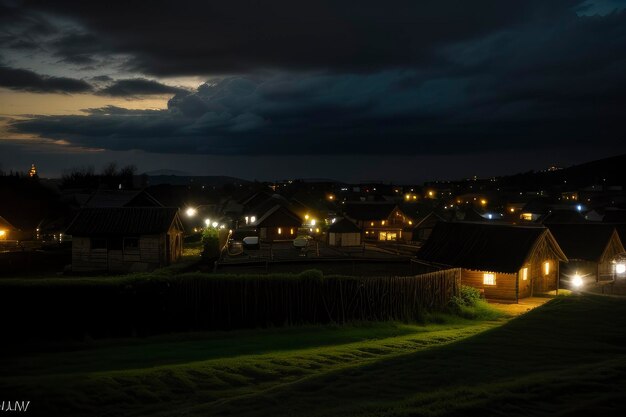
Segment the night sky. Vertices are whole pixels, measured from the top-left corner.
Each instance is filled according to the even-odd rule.
[[[264,180],[300,177],[411,182],[504,174],[576,163],[626,152],[626,0],[342,1],[333,0],[227,1],[202,2],[181,0],[141,2],[0,0],[0,169],[25,171],[35,161],[43,176],[57,176],[72,166],[102,167],[108,161],[137,165],[139,172],[166,169],[197,175],[225,175]]]

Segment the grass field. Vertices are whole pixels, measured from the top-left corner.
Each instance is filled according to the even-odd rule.
[[[254,416],[388,416],[473,415],[623,415],[626,395],[626,303],[624,299],[595,296],[572,296],[558,298],[520,317],[510,320],[467,320],[443,315],[433,316],[427,325],[380,323],[333,327],[322,326],[166,336],[155,338],[96,342],[69,347],[41,346],[38,352],[4,355],[0,359],[0,392],[4,398],[32,400],[30,413],[43,415],[162,416],[205,416],[209,415]]]

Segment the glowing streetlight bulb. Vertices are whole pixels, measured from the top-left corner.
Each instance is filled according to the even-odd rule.
[[[583,285],[583,281],[580,275],[579,274],[575,274],[572,280],[572,282],[573,286],[577,288],[582,286]]]
[[[192,217],[196,215],[197,211],[195,208],[194,208],[191,207],[186,210],[186,214],[188,217]]]
[[[210,226],[211,222],[212,221],[208,218],[204,220],[205,223],[207,227]]]
[[[212,225],[214,228],[218,226],[218,222],[213,222]]]

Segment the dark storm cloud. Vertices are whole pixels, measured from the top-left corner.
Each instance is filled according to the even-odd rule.
[[[70,43],[78,43],[80,54],[71,56],[86,57],[96,46],[102,52],[122,53],[131,56],[128,66],[144,73],[159,75],[204,74],[246,72],[254,69],[372,71],[389,68],[437,63],[437,48],[448,43],[475,38],[536,19],[550,19],[570,12],[582,0],[532,0],[516,1],[486,0],[477,1],[455,0],[394,0],[383,3],[372,0],[346,1],[324,0],[302,0],[200,2],[188,0],[165,1],[149,6],[142,2],[67,1],[25,0],[23,10],[70,18],[97,38],[96,42],[83,43],[77,38]]]
[[[85,115],[39,117],[10,123],[11,130],[65,140],[80,146],[120,150],[140,149],[152,152],[229,155],[347,154],[408,155],[535,149],[539,151],[580,145],[625,149],[626,69],[626,12],[597,16],[577,16],[582,1],[493,1],[473,2],[462,1],[386,2],[384,8],[377,2],[223,2],[216,4],[165,3],[152,7],[93,2],[55,2],[54,13],[70,19],[98,40],[66,51],[64,56],[114,53],[128,55],[127,65],[146,73],[170,75],[229,73],[215,77],[192,93],[147,80],[93,80],[105,83],[99,94],[131,97],[149,94],[175,94],[166,110],[145,112],[117,108],[89,109]],[[44,2],[31,2],[39,13],[53,12]]]
[[[12,68],[4,66],[0,66],[0,86],[14,90],[42,93],[82,93],[89,92],[93,89],[86,81],[64,77],[57,77],[41,75],[29,70]]]
[[[144,95],[161,95],[181,93],[187,92],[187,90],[180,88],[166,85],[153,80],[151,80],[140,78],[130,79],[117,80],[110,85],[100,90],[97,94],[115,97],[132,97]]]

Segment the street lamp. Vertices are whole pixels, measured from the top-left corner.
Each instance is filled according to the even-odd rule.
[[[190,207],[186,209],[186,214],[188,217],[192,217],[196,215],[197,213],[197,209]]]

